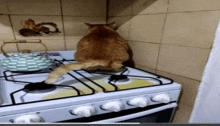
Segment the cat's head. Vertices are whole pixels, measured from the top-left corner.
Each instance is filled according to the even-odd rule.
[[[89,31],[91,31],[97,29],[102,29],[102,28],[115,31],[116,29],[113,25],[116,23],[114,22],[106,24],[95,24],[85,23],[88,27],[89,25]]]

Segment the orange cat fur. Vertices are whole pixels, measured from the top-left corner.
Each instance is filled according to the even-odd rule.
[[[58,67],[51,72],[45,82],[46,83],[48,84],[56,82],[59,78],[71,71],[74,70],[80,69],[93,70],[102,69],[100,70],[116,71],[120,71],[123,66],[124,62],[129,60],[130,57],[128,52],[129,48],[126,42],[112,27],[113,23],[108,24],[104,25],[93,25],[86,23],[84,23],[90,27],[90,33],[83,37],[79,42],[77,46],[77,50],[75,54],[75,59],[79,62],[75,63],[72,63]]]

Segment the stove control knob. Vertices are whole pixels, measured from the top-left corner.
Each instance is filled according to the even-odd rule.
[[[87,117],[91,117],[96,111],[96,109],[94,107],[90,106],[81,106],[83,107],[79,107],[69,112],[71,113],[71,114],[79,116]]]
[[[128,105],[140,107],[146,107],[148,105],[148,101],[147,98],[141,97],[137,97],[139,98],[135,98],[129,101],[128,104]]]
[[[109,102],[101,106],[102,109],[109,111],[118,112],[122,110],[123,108],[123,104],[121,102],[117,101],[112,101],[114,102]]]
[[[165,93],[163,94],[159,94],[150,99],[154,102],[158,102],[165,103],[169,103],[171,101],[171,97],[167,94]]]
[[[28,123],[41,122],[41,117],[39,115],[33,114],[29,114],[31,115],[25,115],[18,117],[14,120],[14,123]]]

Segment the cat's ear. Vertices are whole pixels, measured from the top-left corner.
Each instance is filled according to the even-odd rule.
[[[114,22],[113,22],[111,23],[106,24],[107,26],[113,28],[111,29],[117,30],[119,28],[114,25],[116,23]]]
[[[94,26],[94,25],[87,23],[85,23],[86,25],[90,27],[90,28]]]
[[[108,26],[113,27],[113,26],[115,23],[116,22],[112,22],[112,23],[105,24]]]

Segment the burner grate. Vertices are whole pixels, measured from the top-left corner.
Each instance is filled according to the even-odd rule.
[[[117,75],[114,73],[110,73],[98,72],[92,73],[88,71],[84,70],[74,70],[75,74],[76,73],[90,82],[99,87],[102,91],[103,92],[107,93],[119,91],[130,90],[135,89],[144,88],[146,87],[141,87],[126,89],[120,90],[118,86],[115,84],[113,84],[119,80],[119,79],[136,78],[147,79],[151,79],[157,82],[158,82],[158,84],[149,86],[145,86],[148,87],[159,86],[163,85],[172,84],[173,82],[173,80],[165,77],[162,78],[169,80],[169,82],[168,83],[164,83],[159,79],[163,76],[156,75],[156,74],[141,70],[142,69],[133,68],[135,69],[155,75],[155,77],[133,75],[127,74],[131,72],[125,67],[124,67],[122,73],[121,71],[119,75]],[[52,69],[45,69],[47,70],[40,71],[33,73],[15,73],[12,75],[9,74],[12,72],[8,71],[4,71],[3,74],[6,81],[16,82],[20,83],[24,83],[27,84],[23,88],[10,93],[11,100],[13,105],[22,104],[33,103],[31,102],[21,103],[16,103],[15,101],[14,94],[15,94],[21,91],[25,91],[28,93],[30,93],[40,89],[33,87],[43,83],[45,82],[32,83],[34,82],[32,82],[22,81],[10,79],[12,77],[25,75],[32,74],[43,74],[48,73],[52,71]],[[80,73],[81,71],[94,75],[106,75],[111,76],[109,80],[108,79],[108,84],[115,88],[113,89],[115,90],[107,91],[103,86],[89,78]],[[50,91],[50,87],[51,89],[51,90],[58,87],[65,87],[70,88],[77,92],[77,96],[71,96],[71,97],[75,97],[82,96],[91,95],[95,93],[95,89],[84,82],[72,74],[70,73],[68,73],[68,75],[75,79],[78,82],[86,87],[92,91],[92,93],[88,94],[81,95],[80,93],[80,89],[75,88],[77,87],[64,85],[52,84],[52,85],[48,87]],[[58,60],[54,59],[56,67],[57,66],[64,65],[64,62],[72,62],[76,60],[68,60],[64,59],[62,60]],[[34,101],[33,102],[39,102],[53,100],[59,99],[70,98],[70,97],[61,97],[63,98],[58,98],[50,99],[46,100]]]
[[[137,68],[133,68],[138,70],[141,71],[146,72],[156,76],[156,77],[141,76],[124,74],[127,72],[130,73],[130,71],[125,67],[123,67],[123,71],[118,75],[125,78],[125,76],[128,77],[136,78],[147,79],[151,79],[158,82],[159,83],[151,86],[140,87],[127,89],[119,90],[118,86],[113,83],[118,81],[119,80],[111,79],[107,83],[114,87],[115,90],[111,91],[106,91],[104,87],[92,80],[80,73],[80,71],[84,71],[90,74],[107,75],[111,76],[113,77],[117,75],[109,73],[102,72],[98,72],[92,73],[86,70],[74,70],[74,72],[78,74],[84,78],[88,80],[94,84],[102,89],[104,93],[119,91],[129,90],[141,88],[157,86],[172,84],[173,82],[173,80],[162,76],[154,74],[155,73],[151,73]],[[64,65],[63,63],[64,61],[71,62],[76,60],[68,60],[64,59],[61,61],[56,60],[58,63],[59,61],[59,63]],[[164,83],[159,79],[162,77],[165,79],[169,80],[171,82],[165,83]]]
[[[51,92],[54,88],[59,87],[64,87],[71,88],[75,91],[77,92],[77,96],[83,96],[80,94],[80,90],[74,87],[75,86],[60,85],[50,84],[50,86],[49,86],[43,82],[34,83],[25,81],[21,81],[9,79],[11,77],[25,75],[30,74],[29,72],[25,73],[14,73],[14,75],[8,75],[12,72],[10,71],[5,71],[3,72],[4,76],[4,77],[6,81],[22,83],[24,83],[28,84],[23,87],[25,88],[20,89],[10,93],[11,100],[13,105],[14,105],[18,104],[15,101],[14,94],[15,94],[21,91],[24,91],[28,93],[34,93],[39,91],[42,92],[51,90]],[[95,90],[91,87],[89,86],[85,83],[77,78],[73,75],[69,73],[68,73],[69,75],[91,90],[93,92],[90,94],[94,94],[95,92]],[[50,70],[35,72],[36,73],[31,72],[31,74],[43,74],[48,73],[53,70],[52,69],[48,69]],[[59,66],[58,63],[55,65]],[[42,86],[39,86],[40,85]]]

